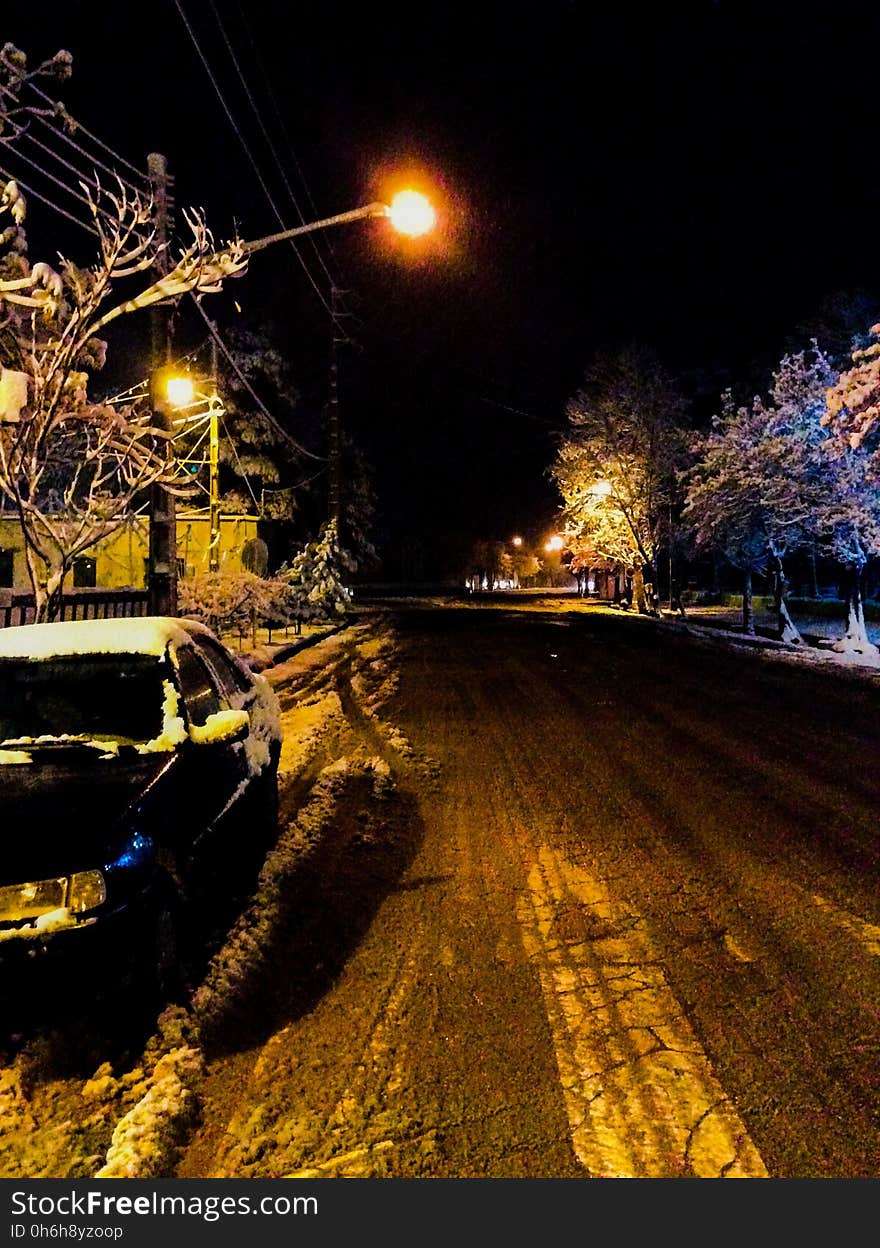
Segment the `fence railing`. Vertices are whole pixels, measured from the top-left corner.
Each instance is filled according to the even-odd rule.
[[[64,593],[59,619],[66,620],[121,618],[146,615],[148,611],[148,594],[146,590],[124,589],[79,589]],[[32,623],[35,616],[35,600],[31,592],[0,589],[0,628]]]

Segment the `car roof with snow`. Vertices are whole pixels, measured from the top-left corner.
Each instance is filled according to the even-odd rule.
[[[46,659],[59,656],[99,654],[131,654],[164,655],[169,644],[176,647],[186,644],[194,634],[211,635],[208,629],[195,621],[166,617],[130,617],[123,618],[65,621],[24,625],[0,629],[0,658],[11,657]]]

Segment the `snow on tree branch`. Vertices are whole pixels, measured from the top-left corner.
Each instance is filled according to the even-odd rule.
[[[854,449],[861,447],[868,438],[874,441],[880,422],[880,324],[874,324],[869,332],[877,341],[865,348],[855,350],[852,354],[853,367],[842,374],[836,384],[828,389],[826,396],[827,411],[822,420],[822,424],[829,427],[838,444]],[[880,446],[875,451],[875,468],[880,457]]]

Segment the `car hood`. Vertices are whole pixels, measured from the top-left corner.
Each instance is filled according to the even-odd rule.
[[[116,856],[127,836],[128,822],[124,817],[131,806],[136,808],[163,770],[169,768],[173,755],[134,755],[130,758],[101,759],[91,750],[33,751],[33,762],[0,765],[0,885],[65,875],[77,870],[101,867]]]

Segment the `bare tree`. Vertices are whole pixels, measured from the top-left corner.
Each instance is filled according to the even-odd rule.
[[[54,617],[65,579],[75,557],[126,522],[155,482],[181,494],[191,492],[172,455],[167,434],[152,425],[149,407],[136,403],[118,405],[88,399],[89,373],[103,364],[107,346],[98,333],[118,317],[192,293],[218,292],[224,279],[244,273],[247,261],[237,240],[218,250],[200,213],[184,213],[192,237],[162,278],[149,281],[162,251],[153,227],[152,202],[119,186],[117,193],[100,188],[94,196],[84,184],[98,241],[98,259],[86,269],[60,256],[57,266],[29,262],[23,226],[27,206],[18,186],[12,181],[0,189],[0,218],[12,218],[0,237],[0,506],[18,517],[39,620]],[[121,299],[116,289],[120,283],[136,286],[133,294]]]

